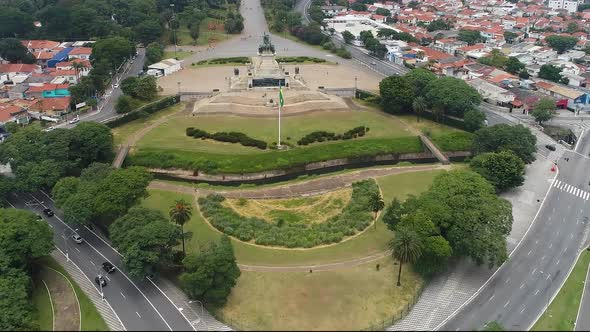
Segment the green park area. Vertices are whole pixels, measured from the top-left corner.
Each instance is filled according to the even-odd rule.
[[[181,46],[198,45],[208,45],[217,43],[228,39],[228,34],[225,33],[224,28],[223,20],[207,17],[201,21],[199,25],[200,27],[198,37],[196,41],[191,37],[190,30],[186,24],[182,24],[176,32],[177,45]],[[167,30],[164,34],[162,38],[168,44],[173,44],[174,37],[172,30]]]
[[[275,118],[256,118],[222,115],[176,117],[167,121],[145,135],[137,144],[133,152],[128,158],[127,164],[161,168],[174,168],[207,170],[212,173],[246,173],[291,167],[311,162],[350,157],[360,157],[391,153],[407,153],[422,152],[423,148],[417,136],[404,124],[398,118],[374,111],[362,111],[346,112],[326,111],[284,118],[282,125],[282,134],[283,144],[290,145],[288,149],[279,151],[268,148],[264,149],[232,143],[221,142],[210,139],[197,139],[186,135],[186,129],[191,127],[211,133],[220,132],[240,132],[254,139],[263,141],[270,145],[277,142],[278,130]],[[364,136],[346,140],[337,140],[318,142],[303,146],[296,143],[304,136],[316,131],[328,131],[336,133],[343,133],[359,126],[364,126],[370,129]],[[423,122],[436,129],[437,136],[446,137],[450,135],[464,135],[463,132],[424,119]],[[465,144],[461,143],[459,147],[463,149]],[[117,129],[123,131],[128,129]]]
[[[33,285],[32,302],[36,312],[37,323],[41,331],[53,331],[53,305],[51,301],[49,293],[44,283],[40,280],[36,280]]]
[[[590,251],[585,250],[579,258],[567,280],[559,292],[550,305],[533,327],[532,331],[573,331],[578,313],[587,273],[590,262]],[[588,313],[579,313],[583,315]]]

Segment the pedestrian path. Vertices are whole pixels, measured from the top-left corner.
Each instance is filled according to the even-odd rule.
[[[554,183],[553,186],[561,191],[568,193],[583,199],[583,200],[588,201],[590,198],[590,192],[587,191],[576,187],[557,179]]]

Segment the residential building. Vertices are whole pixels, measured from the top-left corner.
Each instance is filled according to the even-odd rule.
[[[548,3],[548,7],[552,9],[558,10],[559,9],[564,9],[570,13],[574,13],[577,11],[578,5],[578,1],[562,0],[549,0]]]

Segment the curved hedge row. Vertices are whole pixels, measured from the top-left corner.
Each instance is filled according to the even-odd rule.
[[[199,170],[210,174],[231,173],[251,173],[279,169],[287,169],[315,162],[344,158],[351,158],[370,157],[383,154],[398,154],[423,152],[424,149],[418,137],[380,138],[334,142],[327,144],[312,145],[305,148],[299,148],[282,151],[273,150],[267,152],[256,150],[249,154],[225,154],[219,153],[190,151],[177,149],[166,149],[147,147],[140,147],[125,159],[126,165],[144,166],[150,168],[173,168],[189,170]]]
[[[304,136],[299,140],[297,142],[298,145],[307,145],[312,143],[319,142],[339,140],[347,140],[355,138],[364,136],[369,130],[369,128],[364,126],[359,126],[347,131],[342,134],[335,134],[334,132],[320,131],[315,131]]]
[[[268,144],[261,140],[254,139],[241,132],[218,132],[211,134],[203,130],[197,128],[189,127],[186,130],[186,135],[196,138],[207,139],[211,139],[222,142],[239,143],[244,146],[256,147],[263,150],[267,148]]]
[[[253,241],[257,244],[264,245],[281,246],[291,248],[303,247],[308,248],[324,244],[336,243],[342,241],[344,237],[353,235],[365,229],[370,223],[372,219],[369,203],[369,198],[372,194],[380,192],[374,179],[353,183],[353,190],[351,199],[348,205],[343,209],[342,213],[329,219],[325,222],[308,224],[302,223],[289,223],[278,221],[270,222],[254,217],[246,217],[239,214],[232,209],[220,204],[226,199],[220,195],[210,195],[198,199],[199,206],[205,218],[216,228],[226,234],[237,238],[243,241]]]

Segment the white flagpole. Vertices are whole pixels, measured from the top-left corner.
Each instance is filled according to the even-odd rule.
[[[278,119],[278,143],[277,147],[280,148],[281,146],[281,83],[279,79],[279,100]]]

